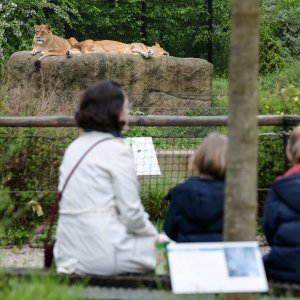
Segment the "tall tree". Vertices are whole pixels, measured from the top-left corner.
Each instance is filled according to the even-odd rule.
[[[229,149],[228,166],[226,177],[225,230],[224,232],[226,241],[233,241],[254,240],[256,231],[257,194],[256,195],[257,181],[257,106],[256,99],[257,95],[256,91],[258,67],[259,39],[259,0],[232,0],[232,21],[231,42],[229,76]]]

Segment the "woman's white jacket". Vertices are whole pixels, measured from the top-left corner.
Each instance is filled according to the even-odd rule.
[[[135,171],[133,157],[131,149],[122,138],[117,138],[110,134],[93,131],[83,134],[70,144],[65,153],[60,169],[59,190],[61,190],[66,179],[74,166],[86,150],[99,140],[109,137],[112,138],[102,142],[89,152],[79,165],[71,177],[64,191],[60,202],[58,223],[56,233],[56,242],[54,250],[54,254],[57,271],[64,273],[83,273],[103,275],[119,274],[129,272],[142,272],[155,268],[155,254],[154,243],[157,236],[157,231],[148,218],[148,214],[144,210],[139,195],[139,187]]]

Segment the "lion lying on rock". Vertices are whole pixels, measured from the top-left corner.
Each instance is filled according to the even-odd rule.
[[[50,56],[62,56],[66,55],[66,52],[71,49],[73,45],[79,42],[74,38],[65,39],[57,36],[52,33],[51,25],[34,25],[35,33],[33,39],[31,55],[37,55],[35,54],[40,53],[43,55],[38,59],[41,60],[45,57]]]
[[[71,49],[67,51],[67,57],[72,57],[73,55],[77,55],[83,53],[95,53],[93,52],[102,53],[129,54],[135,54],[140,55],[145,58],[155,57],[159,56],[168,55],[170,54],[162,48],[158,43],[150,47],[149,47],[142,43],[132,43],[128,44],[116,41],[110,40],[103,40],[99,41],[89,40],[84,40],[86,41],[79,42],[73,45]]]

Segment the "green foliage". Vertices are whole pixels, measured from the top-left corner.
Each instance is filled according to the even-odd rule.
[[[0,237],[2,237],[4,236],[9,229],[12,224],[12,215],[13,217],[15,211],[15,207],[11,199],[9,194],[9,190],[6,184],[7,181],[11,175],[11,174],[8,173],[2,177],[2,179],[0,182]],[[12,158],[14,150],[10,149],[6,151],[3,151],[2,155],[0,155],[0,169],[3,170],[3,167],[6,163],[8,161]],[[0,239],[0,245],[2,241],[0,238]],[[5,174],[4,171],[3,174]]]
[[[258,105],[258,110],[259,114],[292,114],[299,115],[300,113],[300,62],[294,62],[293,64],[284,70],[279,73],[272,74],[264,77],[264,80],[260,82],[259,98]]]
[[[163,198],[167,195],[167,191],[159,191],[155,192],[150,192],[146,194],[142,198],[142,202],[145,208],[145,209],[149,214],[151,218],[151,221],[156,222],[160,221],[158,220],[163,220],[167,210],[168,206],[168,201]],[[166,187],[165,185],[164,188]]]
[[[0,6],[0,62],[4,60],[13,52],[19,50],[27,50],[31,49],[31,43],[33,35],[33,25],[37,23],[46,23],[54,26],[54,31],[58,34],[63,34],[65,26],[70,25],[71,27],[72,21],[78,19],[79,17],[75,4],[77,4],[77,0],[61,0],[57,1],[35,0],[16,0],[12,1],[8,0],[2,0]]]
[[[63,129],[64,135],[60,130],[24,128],[26,129],[12,129],[0,130],[0,150],[1,148],[0,160],[1,178],[2,186],[0,186],[0,204],[4,206],[9,205],[6,211],[11,212],[4,215],[0,239],[1,243],[7,243],[11,238],[15,242],[21,243],[28,240],[29,235],[32,235],[33,230],[37,225],[41,223],[45,215],[48,215],[57,194],[58,168],[62,157],[63,152],[71,137]],[[77,131],[71,130],[74,136]],[[2,196],[2,194],[7,195],[7,197]]]
[[[299,58],[300,52],[300,39],[299,30],[300,22],[299,18],[300,10],[299,0],[262,0],[262,27],[269,31],[269,34],[275,39],[279,40],[285,49],[289,54],[295,58]]]
[[[125,132],[125,137],[136,136],[161,136],[163,135],[163,131],[158,127],[130,127],[126,133]]]
[[[0,186],[0,235],[2,238],[5,234],[5,233],[10,226],[11,224],[10,222],[11,216],[14,210],[14,207],[9,196],[9,192],[8,189],[1,185]]]
[[[258,114],[289,114],[300,115],[300,61],[294,61],[286,66],[287,67],[282,70],[259,77],[258,82]],[[212,101],[212,110],[215,116],[219,113],[216,112],[221,111],[221,115],[226,115],[228,103],[228,80],[221,77],[217,77],[213,80],[212,91],[213,96]]]
[[[200,15],[202,15],[201,25],[206,20],[205,9],[202,2],[193,0],[192,2],[177,1],[170,1],[158,4],[153,2],[147,7],[149,27],[148,28],[147,34],[151,40],[161,42],[170,51],[171,55],[180,57],[186,55],[186,52],[191,52],[197,56],[201,55],[201,52],[195,53],[196,49],[198,48],[199,40],[195,39],[195,40],[192,39],[193,35],[198,35],[196,27]],[[157,25],[151,28],[151,24]]]
[[[231,1],[227,0],[214,0],[213,3],[213,13],[214,19],[212,39],[213,47],[213,57],[214,73],[218,75],[227,76],[228,70],[229,57],[230,45],[231,23]],[[206,46],[208,40],[204,40]],[[208,36],[208,30],[204,29],[207,33]],[[206,26],[203,27],[206,28]]]
[[[300,99],[300,62],[295,62],[287,68],[281,71],[261,78],[259,83],[258,104],[258,114],[291,114],[300,115],[300,107],[299,103]],[[276,176],[281,175],[284,171],[286,162],[285,157],[285,153],[286,133],[289,128],[267,127],[260,127],[259,129],[261,133],[266,133],[265,136],[261,136],[260,139],[258,156],[259,162],[258,167],[259,165],[259,187],[268,187],[275,178]]]
[[[161,176],[157,178],[153,177],[152,179],[145,180],[141,179],[141,194],[142,202],[146,210],[149,214],[152,222],[161,226],[169,205],[169,201],[165,198],[171,188],[185,180],[185,178],[181,177],[173,178],[166,176]]]
[[[265,32],[262,28],[260,36],[260,61],[259,70],[261,74],[265,74],[282,70],[291,62],[291,57],[289,53],[285,50],[281,43],[281,41],[271,36],[269,32]]]
[[[268,93],[260,97],[259,106],[259,112],[262,114],[300,114],[300,87],[289,83],[286,87],[281,88],[278,94]]]
[[[93,39],[97,40],[104,39],[109,39],[124,40],[124,37],[129,34],[134,39],[140,39],[140,23],[142,13],[140,8],[141,0],[121,1],[123,2],[118,1],[90,0],[85,1],[76,1],[77,8],[81,18],[76,21],[68,30],[74,34],[79,39]]]
[[[300,115],[300,62],[295,61],[284,69],[272,74],[262,76],[259,78],[258,93],[258,114],[285,114]],[[269,186],[276,177],[284,172],[285,164],[285,153],[284,149],[285,145],[285,132],[289,128],[269,127],[259,127],[259,132],[258,171],[259,187],[264,188],[268,188]],[[225,108],[227,104],[227,96],[228,91],[227,80],[222,78],[216,78],[213,83],[213,104],[217,106],[222,106]]]
[[[299,59],[300,53],[300,40],[299,29],[300,23],[299,19],[300,7],[298,0],[263,0],[261,3],[261,19],[260,64],[260,71],[264,74],[284,69],[290,61],[291,57]]]
[[[280,128],[273,127],[271,128],[259,129],[265,132],[259,137],[258,154],[258,170],[259,186],[261,187],[268,188],[275,178],[283,173],[285,164],[285,137]],[[268,130],[270,135],[268,137]]]

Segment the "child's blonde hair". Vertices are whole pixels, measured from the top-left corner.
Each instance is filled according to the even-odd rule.
[[[224,178],[225,176],[228,142],[228,138],[221,134],[214,133],[210,133],[203,141],[195,152],[191,160],[191,167],[197,170],[200,176],[208,177],[213,178]]]
[[[297,164],[300,163],[300,126],[299,126],[294,129],[289,137],[286,149],[286,154],[288,158],[293,164]]]

